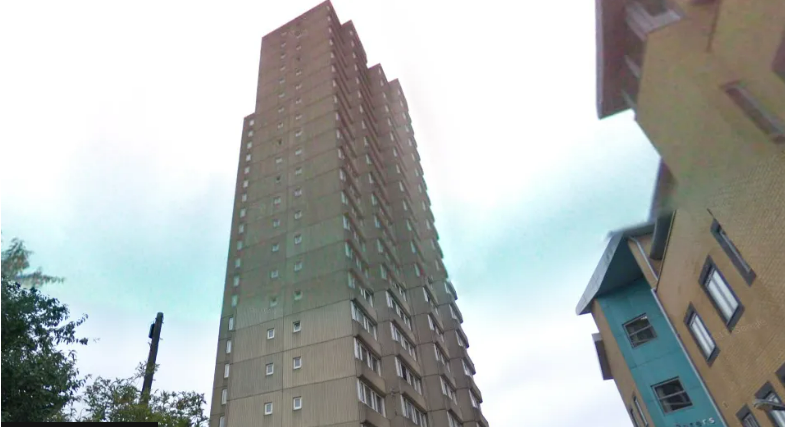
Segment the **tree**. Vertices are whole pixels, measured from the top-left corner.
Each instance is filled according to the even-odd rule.
[[[76,337],[76,328],[86,320],[86,315],[74,321],[69,321],[69,311],[66,305],[41,293],[38,288],[45,284],[63,282],[61,278],[46,275],[39,269],[31,273],[26,272],[32,252],[26,249],[22,240],[14,239],[10,247],[2,253],[2,322],[1,326],[2,352],[1,380],[2,422],[36,422],[47,421],[57,418],[65,406],[74,400],[77,392],[85,382],[76,368],[76,355],[74,349],[64,350],[58,347],[76,344],[87,345],[87,339]]]
[[[86,316],[70,322],[67,306],[41,293],[39,287],[46,284],[62,282],[62,278],[45,275],[40,269],[27,273],[32,252],[26,249],[22,240],[14,239],[10,247],[2,253],[2,367],[2,422],[76,421],[81,422],[125,422],[154,421],[165,427],[203,427],[208,423],[203,408],[206,403],[204,395],[193,392],[176,392],[156,391],[150,395],[148,402],[144,402],[136,385],[144,375],[146,364],[140,364],[135,375],[129,378],[111,380],[99,377],[85,387],[88,378],[81,378],[76,367],[76,352],[72,349],[65,351],[60,348],[76,344],[87,345],[88,339],[76,337],[76,328],[86,320]],[[77,402],[82,409],[77,415]],[[83,395],[77,394],[84,387]]]
[[[141,398],[141,390],[137,385],[143,378],[146,363],[140,363],[134,376],[129,378],[110,380],[99,377],[90,385],[86,387],[84,395],[80,399],[86,415],[72,417],[74,421],[88,422],[157,422],[160,427],[199,427],[206,426],[208,420],[203,407],[206,403],[204,395],[193,392],[169,392],[157,390],[150,395],[149,401],[146,405]]]

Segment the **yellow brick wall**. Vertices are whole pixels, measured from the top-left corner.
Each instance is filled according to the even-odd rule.
[[[675,215],[671,237],[658,287],[658,294],[668,315],[682,339],[689,354],[726,419],[732,425],[739,425],[734,414],[745,404],[751,405],[755,392],[769,380],[781,396],[785,396],[785,390],[776,378],[775,372],[785,361],[785,271],[783,230],[756,235],[759,245],[751,241],[751,236],[741,240],[749,243],[739,248],[745,256],[756,252],[749,248],[766,248],[774,250],[767,255],[747,259],[758,276],[751,286],[746,283],[710,231],[712,217],[707,210],[680,209]],[[711,256],[746,310],[730,333],[723,320],[699,284],[699,276],[707,256]],[[712,367],[708,365],[683,321],[687,308],[691,302],[713,335],[720,352]],[[745,227],[733,227],[733,221],[729,221],[728,233],[731,239],[740,234],[733,232]],[[765,417],[755,413],[761,423]]]
[[[767,111],[785,122],[785,83],[772,72],[772,62],[785,26],[785,4],[780,0],[725,0],[697,6],[687,0],[676,0],[686,13],[686,19],[656,31],[648,36],[636,119],[670,168],[678,184],[675,200],[678,207],[657,291],[663,305],[729,425],[740,425],[734,414],[745,404],[750,405],[756,391],[768,380],[785,399],[785,389],[775,376],[775,371],[785,363],[785,146],[772,143],[725,94],[721,86],[736,80],[742,80],[751,94]],[[744,306],[744,313],[730,334],[698,282],[700,273],[707,256],[711,256]],[[708,366],[683,321],[689,303],[694,305],[715,338],[721,353],[712,366]],[[746,283],[709,230],[714,215],[757,275],[751,286]],[[769,424],[763,413],[754,411],[762,426]]]

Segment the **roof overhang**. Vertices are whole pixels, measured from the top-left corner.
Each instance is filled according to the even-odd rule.
[[[604,118],[628,109],[629,107],[621,92],[620,71],[623,64],[625,24],[625,0],[595,0],[596,14],[596,36],[597,112],[600,119]]]
[[[654,230],[654,223],[647,223],[610,233],[610,241],[591,278],[587,287],[576,308],[576,314],[581,315],[591,312],[591,303],[595,298],[627,285],[634,281],[644,277],[639,265],[627,243],[628,238],[651,234]]]

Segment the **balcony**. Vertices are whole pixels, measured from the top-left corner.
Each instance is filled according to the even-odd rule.
[[[361,379],[368,385],[377,390],[387,390],[386,385],[384,379],[376,372],[369,368],[367,364],[362,361],[355,359],[356,372]]]
[[[359,419],[360,423],[366,423],[375,427],[391,427],[390,421],[384,416],[375,411],[363,403],[358,401],[359,409]],[[388,411],[392,408],[384,408]]]
[[[422,368],[419,364],[417,360],[410,355],[398,342],[393,342],[392,354],[400,357],[410,368],[416,375],[422,378],[424,374]]]
[[[479,408],[472,408],[473,410],[471,415],[472,419],[470,422],[474,421],[477,423],[477,427],[488,427],[488,421],[484,416]],[[471,423],[463,425],[467,427],[472,425],[470,424]]]
[[[396,391],[402,394],[417,406],[421,408],[427,408],[427,404],[423,395],[416,391],[414,387],[403,379],[404,378],[397,377],[395,382],[391,382],[391,394],[395,394]]]

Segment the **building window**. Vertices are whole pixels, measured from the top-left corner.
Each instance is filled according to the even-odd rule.
[[[720,351],[716,344],[702,319],[695,310],[692,304],[690,304],[685,317],[685,323],[688,327],[694,339],[700,348],[704,356],[711,366]]]
[[[275,329],[273,328],[271,328],[267,330],[267,339],[273,339],[275,335]]]
[[[634,410],[631,408],[629,408],[629,414],[633,427],[640,427],[635,417]]]
[[[221,395],[221,405],[226,405],[228,398],[228,391],[227,389],[223,389]]]
[[[636,396],[633,396],[633,402],[639,416],[643,422],[644,427],[646,427],[649,425],[648,421]],[[633,415],[633,420],[634,418],[634,413]]]
[[[234,317],[230,317],[228,321],[228,330],[230,331],[234,330]]]
[[[247,194],[243,193],[241,197],[241,202],[246,202],[247,200]]]
[[[280,205],[282,201],[282,200],[280,196],[276,197],[275,197],[273,201],[274,205]]]
[[[747,283],[747,284],[751,284],[756,277],[755,273],[743,257],[740,252],[728,236],[726,232],[715,219],[712,224],[711,231],[715,238],[726,253]]]
[[[273,228],[278,228],[280,225],[280,220],[278,219],[273,219],[272,224]]]
[[[708,257],[705,264],[700,278],[702,286],[704,290],[730,330],[734,327],[743,312],[743,307],[727,282],[710,257]]]
[[[226,417],[222,416],[219,419],[219,427],[226,427],[225,418]]]
[[[279,157],[275,158],[275,164],[282,164],[283,160],[282,157]]]
[[[302,242],[302,238],[301,234],[296,234],[294,237],[294,244],[300,244]]]
[[[473,373],[471,369],[465,360],[462,359],[462,365],[464,372],[466,376],[470,377],[474,374]]]
[[[238,296],[236,295],[232,295],[231,300],[231,307],[236,307],[238,302]]]
[[[381,364],[380,359],[365,346],[358,338],[354,338],[354,350],[356,359],[360,360],[373,371],[380,375],[381,375]]]
[[[230,367],[231,365],[227,363],[224,368],[224,378],[229,378],[230,374]]]
[[[238,233],[241,234],[244,232],[244,224],[240,224],[238,228]]]
[[[740,82],[734,82],[724,87],[725,92],[731,99],[760,130],[766,134],[768,138],[777,143],[785,143],[785,125],[775,116],[771,114],[763,108],[743,86]]]
[[[360,324],[365,330],[373,335],[376,340],[377,337],[377,327],[375,323],[367,316],[363,310],[359,308],[357,304],[353,301],[351,301],[351,309],[352,319]]]
[[[295,211],[294,215],[294,219],[296,220],[301,219],[302,215],[302,211],[298,210],[299,211]]]
[[[234,287],[238,287],[240,283],[240,277],[238,276],[234,276],[233,279],[233,285]]]
[[[409,420],[416,425],[424,427],[428,427],[427,417],[424,412],[421,411],[414,406],[415,405],[401,394],[401,401],[403,416]]]
[[[370,387],[359,379],[357,381],[358,397],[360,401],[375,411],[385,416],[385,408],[384,399]]]
[[[757,420],[751,412],[748,406],[744,405],[741,410],[738,411],[736,415],[743,427],[761,427]]]
[[[293,410],[300,410],[302,407],[302,397],[297,396],[299,397],[293,397]]]
[[[624,327],[630,342],[633,348],[646,343],[656,338],[656,334],[646,314],[644,314],[624,324]]]
[[[458,422],[454,415],[450,412],[448,410],[447,414],[448,422],[448,427],[462,427],[462,424]]]
[[[272,252],[278,252],[280,247],[278,243],[274,243],[272,246]]]
[[[295,155],[297,156],[302,155],[303,151],[303,149],[301,148],[297,148],[295,151]]]
[[[248,186],[248,182],[249,184],[248,180],[244,180],[243,183],[243,188],[247,188]]]
[[[295,175],[298,176],[302,174],[303,170],[303,168],[301,167],[297,167],[295,170]]]
[[[302,270],[303,266],[303,262],[301,261],[297,261],[294,265],[294,271],[297,272]]]
[[[452,401],[457,404],[457,398],[455,390],[452,387],[444,378],[440,376],[441,387],[442,389],[443,395],[447,396]]]
[[[238,241],[237,242],[237,250],[242,250],[243,248],[243,242],[244,241],[240,240]]]
[[[653,386],[657,398],[664,413],[668,413],[692,406],[691,400],[678,378],[675,378]]]
[[[300,188],[298,188],[294,190],[294,196],[296,197],[300,197],[302,194],[302,189]]]
[[[277,306],[278,300],[276,296],[272,296],[270,299],[270,304],[269,302],[270,307],[274,307]]]
[[[299,369],[302,367],[302,358],[299,356],[293,358],[293,368],[294,370]]]
[[[268,402],[264,404],[264,414],[267,415],[271,415],[273,412],[273,404],[272,402]]]
[[[771,383],[767,382],[754,396],[758,399],[762,399],[776,403],[782,403],[782,400],[773,388]],[[785,427],[785,411],[772,411],[767,413],[768,418],[775,427]]]
[[[226,344],[226,354],[231,354],[232,348],[232,341],[230,340],[228,340]]]

